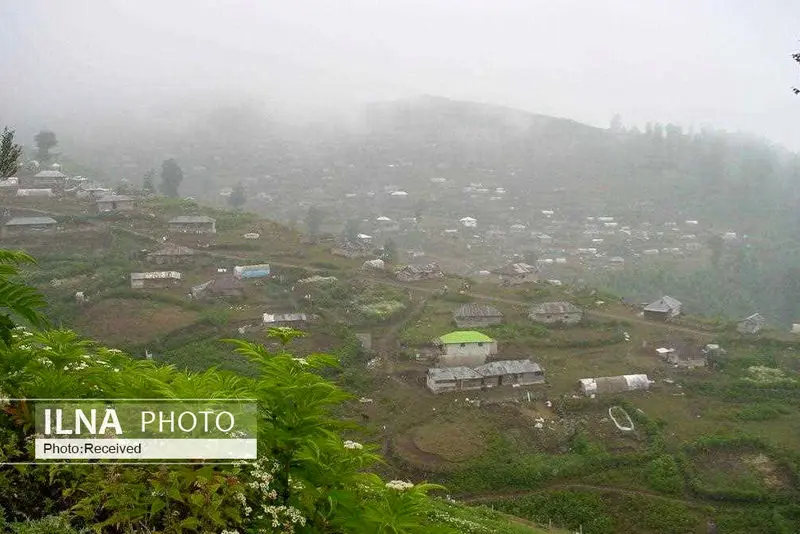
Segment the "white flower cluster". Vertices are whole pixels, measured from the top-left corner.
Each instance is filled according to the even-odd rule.
[[[87,363],[83,362],[74,362],[70,364],[65,365],[63,369],[65,371],[73,370],[78,371],[85,369],[89,367]]]
[[[386,487],[398,491],[404,491],[413,487],[414,487],[414,483],[403,481],[397,480],[393,480],[386,483]]]
[[[228,433],[228,435],[232,438],[237,439],[242,438],[246,438],[248,435],[245,431],[236,430]]]
[[[0,408],[1,408],[8,405],[9,403],[9,398],[6,393],[1,390],[0,391]]]
[[[271,524],[273,528],[278,528],[282,527],[284,532],[290,533],[294,531],[293,525],[298,524],[305,527],[306,519],[299,510],[291,506],[269,506],[263,505],[264,512],[272,518]]]
[[[348,440],[344,442],[344,448],[354,450],[359,450],[363,449],[363,445],[357,442],[349,440]]]
[[[492,534],[493,531],[486,527],[476,522],[461,518],[455,517],[445,512],[434,510],[428,514],[432,519],[446,523],[457,528],[458,532],[465,534]]]
[[[305,485],[300,481],[292,478],[294,477],[289,476],[288,479],[289,486],[292,490],[296,491],[300,491],[304,489]]]
[[[308,363],[306,359],[304,358],[299,357],[295,357],[291,359],[303,365],[307,365]]]
[[[219,534],[239,534],[239,531],[237,530],[224,530]]]

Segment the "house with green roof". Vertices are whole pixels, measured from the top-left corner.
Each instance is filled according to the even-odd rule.
[[[437,367],[457,367],[464,366],[471,367],[484,364],[487,358],[497,353],[497,341],[488,336],[476,331],[468,330],[464,331],[454,331],[439,337],[432,342],[439,350],[437,361]]]

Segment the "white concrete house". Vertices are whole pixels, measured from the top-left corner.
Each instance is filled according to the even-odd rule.
[[[484,364],[487,358],[497,353],[497,341],[488,336],[476,331],[455,331],[437,338],[434,342],[440,351],[436,367],[476,366]]]

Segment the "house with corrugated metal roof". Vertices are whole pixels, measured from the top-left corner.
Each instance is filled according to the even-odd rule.
[[[21,177],[21,188],[37,189],[48,188],[55,190],[59,190],[63,189],[66,183],[67,176],[58,170],[44,170],[32,176]]]
[[[460,328],[478,327],[494,325],[502,323],[503,315],[497,308],[485,304],[473,303],[464,304],[454,311],[453,315],[456,326]]]
[[[9,220],[3,224],[3,236],[43,233],[50,233],[55,232],[57,225],[57,221],[50,217],[16,217]]]
[[[407,282],[427,279],[442,278],[444,274],[438,264],[434,263],[432,263],[425,265],[407,265],[399,271],[397,272],[396,277],[399,281]]]
[[[579,323],[583,318],[584,313],[582,309],[569,302],[560,301],[554,302],[547,302],[536,305],[531,308],[528,316],[533,321],[545,324],[562,324],[571,325]]]
[[[437,363],[437,367],[474,366],[483,364],[489,356],[497,354],[497,341],[484,334],[476,331],[455,331],[437,338],[433,342],[439,352]]]
[[[168,221],[169,231],[173,232],[203,234],[216,233],[216,219],[207,216],[197,215],[189,215],[187,216],[178,216],[173,218]]]
[[[681,313],[682,307],[682,303],[676,299],[669,296],[663,296],[662,298],[645,306],[643,310],[644,317],[652,319],[665,321],[665,320],[676,317]]]
[[[483,383],[485,387],[491,387],[540,384],[545,382],[545,377],[544,372],[538,363],[533,362],[529,359],[522,360],[503,360],[490,362],[474,368],[475,371],[483,377]]]
[[[182,278],[181,272],[171,271],[160,271],[158,272],[151,272],[131,273],[130,277],[131,283],[131,288],[136,289],[161,288],[165,288],[179,285]]]
[[[763,329],[766,324],[766,319],[759,313],[755,313],[742,320],[737,324],[737,331],[742,334],[754,335]]]
[[[426,381],[427,387],[435,394],[445,392],[471,390],[477,390],[483,388],[483,377],[471,368],[464,366],[457,366],[446,368],[431,368],[427,370]]]
[[[96,208],[99,212],[122,211],[134,209],[135,205],[135,200],[133,197],[125,195],[112,195],[114,194],[100,197],[95,200],[95,204]]]
[[[256,265],[236,266],[234,267],[233,272],[234,276],[238,279],[264,278],[269,276],[271,272],[270,264],[254,264]]]
[[[294,324],[306,322],[310,319],[306,313],[286,313],[276,314],[264,313],[262,317],[262,323],[266,325],[287,324]]]
[[[510,263],[500,268],[490,271],[499,277],[500,282],[504,285],[513,285],[531,282],[536,282],[539,278],[538,273],[540,269],[536,266],[525,263]]]
[[[158,250],[148,253],[146,257],[148,261],[161,265],[162,264],[179,264],[188,262],[193,258],[195,251],[190,248],[173,244],[166,244],[165,246]]]
[[[243,282],[235,277],[231,274],[224,274],[197,286],[192,287],[190,294],[193,299],[211,298],[242,298],[245,293],[245,286]]]
[[[589,378],[579,379],[579,385],[582,393],[586,395],[617,393],[636,390],[648,390],[650,386],[651,382],[646,374],[637,374],[633,375],[625,375],[610,377]]]

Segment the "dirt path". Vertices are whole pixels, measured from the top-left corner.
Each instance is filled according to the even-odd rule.
[[[574,490],[613,493],[624,495],[628,495],[641,496],[675,504],[680,504],[698,508],[708,506],[705,503],[688,499],[683,499],[676,497],[671,497],[644,490],[637,490],[606,486],[601,486],[581,484],[565,483],[548,486],[535,490],[500,492],[476,494],[460,497],[455,497],[458,501],[466,503],[477,503],[494,501],[495,500],[533,495],[556,490]]]
[[[427,302],[427,298],[422,298],[415,302],[407,314],[402,318],[390,325],[388,329],[377,341],[375,345],[377,354],[382,359],[384,367],[384,372],[388,375],[393,376],[395,369],[395,359],[396,350],[392,349],[396,346],[396,341],[400,332],[410,321],[414,320],[424,309]]]

